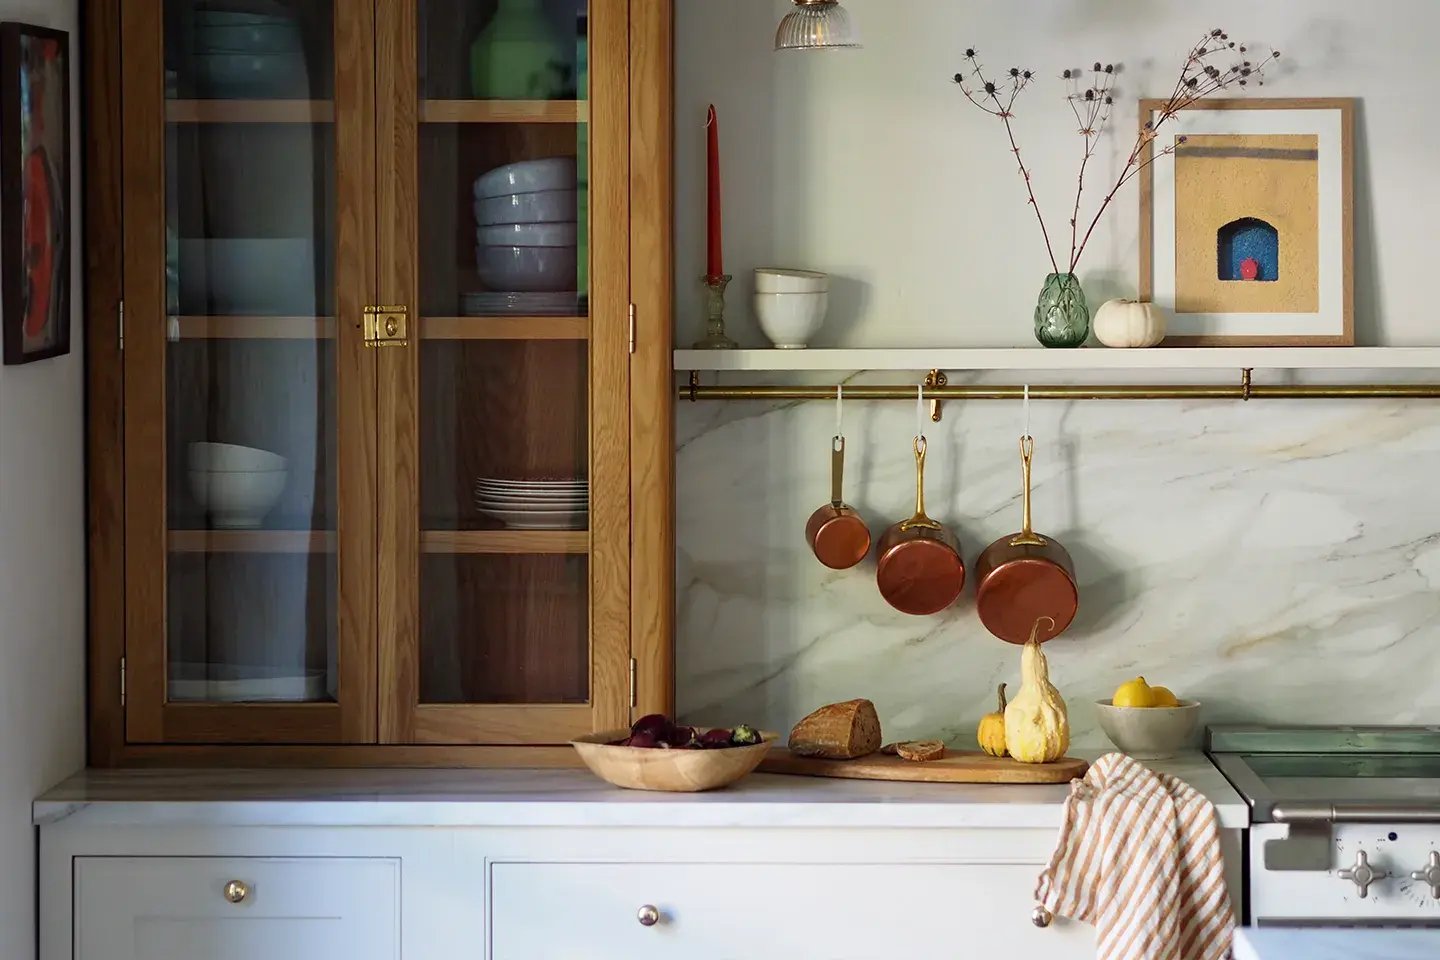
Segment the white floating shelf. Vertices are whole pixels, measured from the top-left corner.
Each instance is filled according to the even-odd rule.
[[[1440,347],[1270,347],[1114,349],[1099,348],[1053,349],[1037,348],[931,349],[679,350],[674,351],[674,369],[680,371],[923,371],[933,369],[952,372],[990,370],[1082,372],[1087,371],[1241,369],[1342,370],[1373,369],[1440,369]]]

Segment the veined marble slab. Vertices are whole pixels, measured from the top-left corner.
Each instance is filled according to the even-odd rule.
[[[1405,724],[1440,720],[1440,425],[1433,402],[1381,401],[1092,401],[1032,403],[1036,529],[1062,541],[1076,560],[1081,611],[1070,632],[1046,646],[1053,680],[1067,699],[1076,744],[1104,747],[1092,704],[1137,673],[1204,704],[1203,722]],[[910,617],[889,609],[875,590],[873,557],[852,571],[828,571],[810,556],[803,538],[805,520],[828,496],[828,453],[835,407],[829,402],[681,402],[677,406],[677,699],[683,717],[701,724],[752,723],[781,731],[822,703],[862,696],[876,701],[888,740],[938,735],[967,746],[1000,681],[1018,684],[1019,650],[990,637],[975,617],[973,582],[957,605],[935,617]],[[959,533],[967,560],[1020,525],[1019,403],[947,402],[942,424],[928,423],[927,507]],[[874,537],[914,511],[914,403],[848,402],[846,498],[865,515]]]
[[[698,794],[651,793],[614,788],[584,770],[85,770],[54,788],[33,803],[35,823],[160,825],[445,826],[747,826],[947,828],[1058,828],[1069,786],[931,784],[854,781],[756,774],[724,790]],[[1240,830],[1249,824],[1249,809],[1210,762],[1198,754],[1151,765],[1188,781],[1216,804],[1223,827]]]

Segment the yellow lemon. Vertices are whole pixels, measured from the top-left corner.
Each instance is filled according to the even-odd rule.
[[[1146,708],[1157,706],[1155,691],[1146,681],[1143,677],[1137,677],[1120,685],[1116,690],[1112,698],[1112,705],[1119,707]]]
[[[1155,686],[1151,688],[1155,701],[1153,706],[1158,707],[1179,707],[1179,701],[1169,688],[1162,686]]]

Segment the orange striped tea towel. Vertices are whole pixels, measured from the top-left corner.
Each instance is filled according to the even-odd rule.
[[[1036,900],[1055,915],[1092,923],[1097,929],[1097,960],[1223,960],[1229,953],[1235,920],[1226,883],[1217,814],[1212,804],[1189,785],[1172,776],[1156,773],[1126,755],[1111,753],[1097,759],[1083,778],[1072,782],[1057,848],[1037,881]]]

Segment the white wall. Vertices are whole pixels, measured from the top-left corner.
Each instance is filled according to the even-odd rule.
[[[1066,228],[1081,145],[1057,75],[1062,68],[1100,60],[1124,65],[1113,135],[1089,177],[1091,205],[1133,142],[1139,96],[1168,95],[1184,52],[1211,26],[1279,47],[1285,59],[1262,92],[1275,97],[1352,96],[1363,98],[1358,122],[1356,216],[1357,335],[1363,343],[1440,343],[1426,284],[1411,281],[1432,270],[1434,215],[1440,207],[1440,183],[1429,172],[1440,151],[1440,126],[1427,121],[1433,110],[1429,73],[1440,8],[1433,0],[1390,0],[1362,6],[1350,0],[1212,0],[1201,5],[1185,0],[845,0],[864,33],[862,51],[780,55],[772,51],[774,30],[789,0],[677,0],[677,343],[688,345],[701,329],[698,281],[704,267],[704,115],[707,102],[718,106],[723,138],[727,269],[736,276],[729,314],[734,335],[748,346],[767,345],[748,313],[749,268],[769,263],[817,267],[841,277],[817,346],[1032,345],[1028,321],[1049,263],[998,122],[969,105],[949,79],[962,67],[962,49],[973,44],[988,67],[1029,66],[1043,76],[1017,105],[1016,129],[1053,234]],[[1117,200],[1079,270],[1093,304],[1136,289],[1138,200],[1134,182]]]
[[[34,954],[33,834],[29,805],[36,795],[84,763],[84,634],[85,620],[82,306],[80,136],[78,0],[0,0],[0,19],[21,21],[70,31],[72,73],[72,213],[76,226],[72,248],[72,352],[67,356],[20,366],[0,366],[0,960],[29,960]]]
[[[1124,63],[1123,106],[1098,171],[1108,173],[1132,141],[1135,98],[1167,91],[1187,46],[1212,26],[1281,48],[1286,66],[1265,88],[1267,96],[1358,96],[1356,239],[1357,334],[1362,343],[1440,344],[1429,282],[1440,206],[1440,127],[1429,122],[1433,38],[1440,29],[1440,5],[1431,0],[1270,0],[845,0],[865,34],[863,51],[777,56],[770,46],[785,0],[677,0],[677,337],[683,346],[702,332],[697,281],[703,265],[703,107],[713,100],[720,113],[724,153],[727,269],[736,276],[729,329],[745,346],[765,345],[748,311],[748,268],[769,263],[829,270],[837,279],[820,346],[1033,345],[1030,316],[1048,262],[996,121],[971,108],[949,81],[969,44],[991,65],[1032,67],[1046,77],[1096,59]],[[1046,647],[1082,744],[1103,744],[1089,702],[1138,672],[1205,702],[1207,721],[1440,723],[1440,513],[1433,490],[1440,471],[1440,410],[1433,401],[1295,402],[1080,402],[1036,404],[1036,522],[1076,556],[1082,611],[1070,633]],[[824,570],[804,548],[804,519],[826,498],[831,411],[827,403],[680,403],[677,409],[677,698],[694,722],[754,722],[782,729],[820,702],[872,696],[892,737],[945,735],[967,743],[999,680],[1017,680],[1017,651],[989,636],[976,620],[972,590],[944,615],[916,619],[891,611],[875,592],[873,562],[843,573]],[[943,423],[930,428],[929,508],[958,531],[968,560],[1018,525],[1017,404],[948,403]],[[913,510],[912,406],[894,402],[849,405],[847,495],[878,534]],[[1016,127],[1056,229],[1081,150],[1057,79],[1043,79],[1022,101]],[[1124,193],[1079,271],[1093,303],[1135,290],[1137,195]]]

